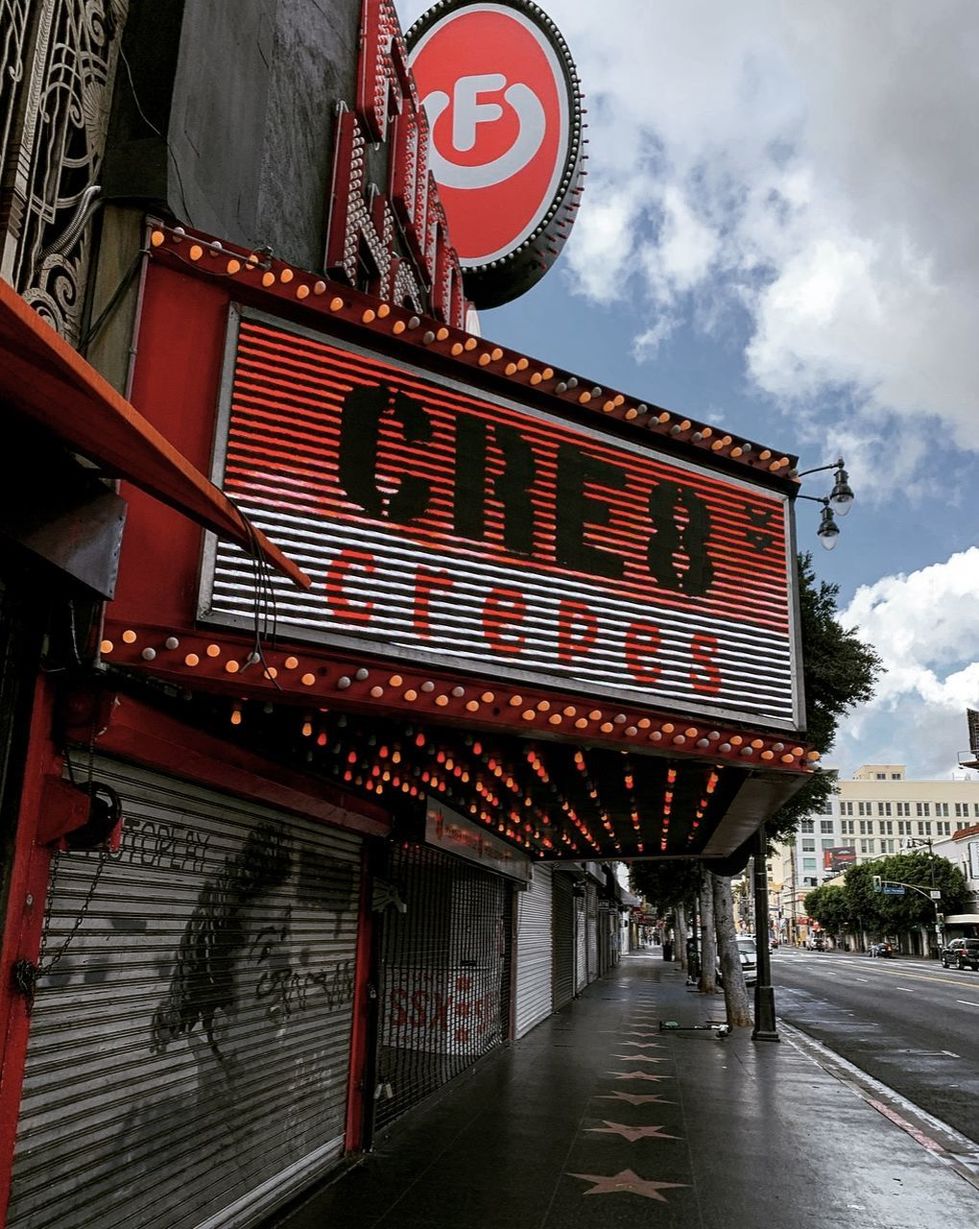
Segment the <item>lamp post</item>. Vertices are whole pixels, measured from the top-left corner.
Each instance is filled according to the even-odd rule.
[[[835,516],[847,516],[854,500],[854,496],[845,467],[844,459],[840,457],[835,462],[799,472],[796,477],[801,478],[811,474],[833,470],[834,474],[833,488],[828,496],[817,497],[799,494],[800,498],[819,503],[822,509],[817,534],[824,548],[831,551],[835,546],[839,531]]]
[[[751,1039],[779,1042],[780,1038],[776,1026],[774,991],[771,981],[771,963],[768,938],[769,926],[767,856],[767,841],[764,822],[755,833],[755,848],[753,860],[753,880],[755,911],[756,978],[755,991],[755,1022]]]
[[[943,916],[941,910],[941,895],[935,887],[935,859],[938,855],[934,854],[932,838],[920,838],[906,837],[901,847],[909,851],[918,848],[926,848],[929,856],[930,889],[929,896],[935,910],[935,928],[936,942],[939,959],[941,955],[943,932]],[[915,889],[924,896],[922,888]]]

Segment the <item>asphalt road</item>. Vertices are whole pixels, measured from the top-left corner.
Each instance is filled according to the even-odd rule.
[[[779,948],[771,957],[777,1016],[814,1037],[864,1071],[979,1144],[979,972],[944,970],[938,962],[907,958],[875,959],[864,956]]]

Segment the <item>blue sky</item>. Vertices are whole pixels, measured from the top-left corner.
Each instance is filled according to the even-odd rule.
[[[844,456],[857,497],[832,553],[819,547],[817,505],[798,504],[798,535],[822,578],[840,585],[841,620],[875,644],[888,666],[876,699],[843,724],[831,762],[846,776],[862,762],[906,762],[911,776],[948,778],[966,744],[965,707],[979,707],[979,270],[979,144],[974,137],[979,101],[979,6],[972,0],[827,0],[816,6],[768,0],[648,0],[547,0],[542,5],[567,39],[581,76],[589,115],[589,172],[578,220],[559,262],[537,287],[511,305],[481,314],[483,335],[596,380],[799,455],[804,469]],[[398,0],[404,27],[428,6]],[[826,494],[829,475],[814,475],[803,487],[807,494]]]

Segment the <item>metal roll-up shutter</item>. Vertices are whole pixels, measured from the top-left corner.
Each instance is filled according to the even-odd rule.
[[[116,854],[66,853],[58,857],[51,888],[42,962],[30,1033],[8,1229],[189,1229],[251,1226],[329,1167],[343,1149],[360,888],[361,839],[338,830],[116,761],[95,760],[93,778],[114,788],[122,800],[125,825],[121,849]]]
[[[389,908],[383,916],[381,943],[381,1014],[375,1097],[377,1127],[383,1127],[502,1043],[509,1014],[509,967],[513,888],[504,879],[425,845],[411,845],[393,850],[389,874],[407,908],[404,914]]]
[[[587,978],[589,983],[599,977],[599,966],[598,947],[599,941],[598,932],[599,920],[598,916],[597,887],[589,882],[586,886],[586,935],[588,958],[588,967]]]
[[[587,968],[587,933],[586,904],[583,887],[578,886],[579,895],[575,895],[574,901],[575,921],[575,985],[576,993],[581,991],[588,983]]]
[[[519,1038],[551,1013],[553,992],[552,947],[552,868],[536,865],[530,887],[518,895],[518,922],[516,962],[515,1034]]]
[[[553,1009],[557,1011],[571,1001],[575,993],[574,976],[575,954],[575,918],[572,882],[568,875],[554,869],[552,879],[553,931]]]

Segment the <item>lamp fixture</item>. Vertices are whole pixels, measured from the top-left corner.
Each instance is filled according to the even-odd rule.
[[[802,495],[798,497],[819,503],[822,507],[817,535],[825,549],[830,550],[834,548],[840,531],[834,516],[843,516],[847,515],[854,501],[854,493],[850,485],[844,460],[841,456],[835,462],[799,472],[797,476],[801,478],[811,474],[830,470],[834,471],[834,484],[829,496],[819,497]]]

